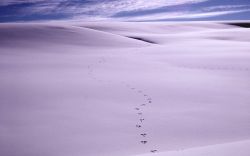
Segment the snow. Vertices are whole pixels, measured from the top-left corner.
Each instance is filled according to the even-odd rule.
[[[0,155],[11,156],[101,156],[154,156],[194,156],[199,155],[224,156],[237,155],[246,156],[250,154],[249,144],[250,132],[250,80],[250,33],[249,29],[218,23],[209,22],[163,23],[91,22],[87,23],[58,23],[0,24],[0,151]],[[150,150],[158,150],[152,154]],[[155,43],[153,44],[144,41],[151,41]]]
[[[207,156],[234,156],[236,155],[247,156],[249,155],[249,151],[250,141],[246,140],[248,141],[243,141],[230,143],[220,144],[202,147],[198,147],[190,149],[175,151],[164,152],[156,154],[149,154],[139,155],[142,156],[202,156],[200,155]]]

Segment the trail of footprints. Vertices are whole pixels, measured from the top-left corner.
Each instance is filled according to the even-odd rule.
[[[144,99],[144,102],[136,106],[135,107],[134,109],[136,114],[138,117],[138,121],[136,121],[135,128],[139,129],[140,131],[139,135],[141,139],[137,142],[141,144],[144,145],[145,145],[149,143],[148,139],[148,134],[144,128],[144,124],[146,121],[144,114],[144,110],[146,109],[148,105],[152,103],[152,99],[149,95],[145,94],[142,90],[139,90],[134,87],[133,87],[129,84],[123,81],[120,83],[126,86],[125,87],[136,93],[142,95]],[[90,78],[94,79],[94,80],[99,82],[103,82],[104,81],[95,76],[94,71],[94,67],[98,65],[99,64],[103,64],[106,62],[105,58],[100,58],[97,63],[92,64],[87,66],[88,70],[88,74],[90,77]],[[150,151],[151,153],[155,153],[159,151],[155,149],[151,149]]]
[[[130,89],[144,97],[144,101],[143,103],[138,105],[138,106],[134,108],[136,113],[137,113],[138,117],[138,122],[137,120],[136,128],[140,129],[140,131],[141,133],[139,134],[141,138],[140,143],[144,145],[148,143],[147,136],[148,138],[148,134],[145,130],[143,126],[146,121],[145,119],[144,112],[145,108],[146,110],[147,105],[151,104],[152,103],[152,99],[149,95],[145,94],[142,90],[139,90],[124,82],[121,83],[124,83],[127,88]],[[151,149],[150,151],[151,153],[155,153],[158,151],[155,149]]]

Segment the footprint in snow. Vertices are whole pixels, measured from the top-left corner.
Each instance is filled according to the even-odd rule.
[[[156,151],[158,150],[152,150],[149,152],[154,153],[158,152]]]
[[[142,115],[141,111],[140,113],[139,111],[138,115]]]
[[[141,117],[140,122],[142,122],[146,119],[142,118]]]
[[[135,108],[135,110],[141,110],[139,108]]]
[[[137,128],[141,128],[143,126],[139,125],[136,125]]]

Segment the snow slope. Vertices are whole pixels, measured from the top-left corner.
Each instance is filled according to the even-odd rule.
[[[146,155],[157,150],[153,155],[160,156],[177,155],[194,156],[199,155],[228,156],[227,152],[234,153],[244,156],[250,154],[250,149],[246,148],[249,144],[250,134],[250,80],[250,30],[230,25],[214,23],[134,23],[118,22],[104,23],[94,22],[92,23],[58,23],[0,24],[0,155],[9,156],[122,156]]]
[[[221,144],[203,147],[199,147],[191,149],[175,151],[165,152],[166,153],[153,154],[149,154],[139,155],[142,156],[202,156],[200,155],[207,156],[205,155],[214,156],[234,156],[236,155],[247,156],[249,155],[249,151],[250,141],[240,141],[242,142],[237,142],[231,143]]]
[[[37,46],[54,44],[58,45],[62,44],[79,45],[89,47],[89,46],[100,47],[107,46],[111,47],[134,46],[134,47],[142,45],[146,46],[146,43],[142,44],[141,42],[133,41],[125,37],[120,36],[108,33],[98,31],[86,28],[79,27],[67,25],[57,25],[35,24],[1,24],[0,28],[1,46],[5,47],[6,46],[23,46],[25,45],[30,47],[33,45]]]

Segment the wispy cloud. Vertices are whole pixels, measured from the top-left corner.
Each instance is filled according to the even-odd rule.
[[[151,1],[147,0],[0,0],[0,7],[7,6],[5,7],[16,5],[22,5],[17,11],[21,16],[45,15],[47,16],[59,14],[71,19],[92,20],[117,20],[132,21],[155,20],[178,19],[182,19],[203,18],[237,13],[249,11],[250,5],[242,4],[233,5],[233,4],[220,3],[216,5],[203,6],[207,2],[211,2],[211,0],[155,0]],[[30,5],[23,5],[28,3]]]
[[[131,11],[138,11],[143,10],[156,9],[162,7],[178,5],[198,3],[207,1],[209,0],[156,0],[152,1],[146,0],[92,0],[84,1],[88,3],[83,3],[85,2],[83,1],[76,1],[72,2],[69,0],[33,0],[35,1],[29,0],[6,0],[2,2],[0,2],[0,5],[9,5],[25,3],[34,3],[35,5],[26,9],[25,11],[31,13],[42,13],[59,12],[70,13],[74,15],[82,14],[91,15],[96,16],[94,15],[103,16],[111,16],[120,12]]]
[[[145,14],[133,16],[128,16],[118,17],[115,19],[119,20],[138,21],[157,21],[162,20],[181,19],[191,19],[204,18],[213,17],[238,13],[249,12],[250,10],[250,5],[221,5],[217,6],[205,7],[202,8],[185,11],[178,11],[164,12],[148,14]]]
[[[206,7],[201,10],[206,11],[222,11],[226,10],[239,9],[243,9],[250,8],[250,5],[220,5],[216,6]]]
[[[88,6],[87,8],[83,8],[82,12],[87,12],[98,11],[111,15],[115,14],[119,12],[126,11],[134,11],[143,10],[154,9],[165,6],[181,5],[185,4],[196,3],[207,1],[208,0],[156,0],[152,1],[146,0],[121,0],[119,1],[107,1],[92,5]]]
[[[170,12],[154,14],[139,16],[131,17],[127,17],[117,18],[117,20],[122,21],[155,21],[179,19],[192,19],[203,18],[219,16],[224,15],[232,14],[237,13],[250,11],[250,9],[243,9],[245,10],[240,10],[222,11],[202,12],[196,12],[190,11],[180,12],[182,11],[176,12]]]
[[[45,0],[1,0],[0,2],[0,6],[14,5],[16,4],[29,3],[33,3],[42,2]]]

